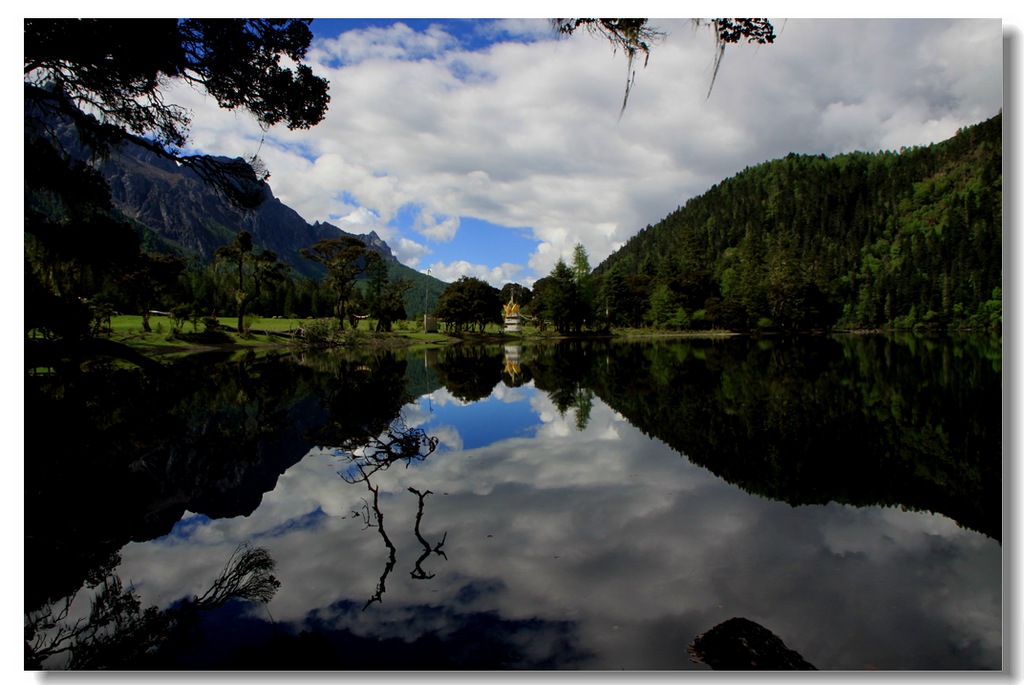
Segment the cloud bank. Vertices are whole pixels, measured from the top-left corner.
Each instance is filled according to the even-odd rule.
[[[377,230],[404,262],[446,280],[472,274],[492,282],[530,282],[549,273],[558,258],[569,258],[575,243],[582,242],[595,266],[637,231],[742,169],[792,152],[831,155],[856,150],[872,152],[932,143],[999,113],[1002,102],[1002,26],[1000,20],[774,20],[778,37],[773,46],[730,45],[710,95],[713,36],[687,20],[653,20],[667,35],[638,74],[625,111],[619,119],[626,78],[626,60],[604,41],[584,35],[558,39],[544,20],[438,23],[420,31],[400,22],[318,38],[308,57],[316,72],[330,79],[332,100],[327,119],[309,131],[272,130],[266,134],[244,116],[221,111],[196,94],[182,91],[178,98],[194,108],[193,146],[219,154],[260,155],[269,165],[274,193],[309,221],[328,221],[352,231]],[[528,227],[534,246],[528,254],[500,255],[459,249],[462,219],[469,217],[510,228]]]

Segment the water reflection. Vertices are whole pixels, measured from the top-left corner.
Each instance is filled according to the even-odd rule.
[[[389,553],[388,559],[374,594],[364,605],[363,610],[375,602],[380,602],[386,588],[386,580],[396,563],[397,549],[386,532],[379,496],[379,488],[373,485],[371,477],[399,462],[407,466],[414,461],[424,461],[436,448],[439,440],[435,437],[429,436],[421,429],[406,427],[402,421],[396,421],[390,425],[382,436],[368,438],[364,435],[360,441],[366,444],[350,451],[340,448],[329,449],[334,455],[346,458],[349,463],[337,474],[348,484],[364,483],[372,496],[372,504],[364,500],[365,508],[364,524],[366,528],[376,527]],[[417,495],[419,499],[419,510],[417,514],[415,528],[416,537],[425,546],[425,552],[416,563],[416,569],[411,573],[414,578],[429,579],[420,565],[432,552],[444,556],[443,541],[432,548],[422,537],[419,527],[423,512],[424,498],[432,492],[421,493],[410,486],[409,491]]]
[[[448,532],[444,533],[440,541],[433,546],[424,538],[420,530],[420,526],[423,514],[425,497],[433,493],[429,490],[421,492],[410,486],[408,490],[419,497],[419,507],[416,517],[414,531],[417,539],[423,547],[423,552],[415,563],[415,568],[410,574],[414,579],[423,580],[428,580],[434,577],[433,573],[428,573],[422,569],[423,562],[432,555],[437,555],[447,560],[447,554],[442,550]]]
[[[743,670],[816,670],[814,666],[806,661],[800,654],[786,647],[783,641],[765,627],[742,617],[734,617],[715,626],[706,632],[698,635],[688,649],[694,656],[695,661],[707,664],[716,670],[738,671]]]
[[[658,345],[578,344],[519,349],[515,385],[504,348],[441,349],[434,360],[395,354],[248,365],[222,377],[241,379],[228,396],[254,377],[271,379],[279,363],[287,392],[248,404],[250,414],[210,408],[219,423],[250,427],[235,431],[240,491],[260,479],[243,477],[255,453],[266,458],[286,436],[294,448],[251,510],[238,504],[225,515],[211,514],[200,497],[178,499],[179,521],[150,542],[119,543],[119,575],[132,578],[145,604],[163,607],[198,591],[194,578],[212,577],[241,540],[265,546],[277,562],[281,588],[263,614],[233,604],[202,619],[210,640],[179,659],[178,668],[490,668],[682,669],[707,667],[691,662],[685,647],[695,636],[735,615],[759,622],[820,669],[962,669],[1001,667],[999,360],[987,347],[865,339],[801,344],[742,340]],[[225,489],[228,502],[253,499]],[[242,416],[260,416],[259,430]]]
[[[517,387],[522,385],[524,381],[521,365],[521,358],[523,350],[522,344],[506,344],[504,347],[504,370],[502,378],[502,382],[509,387]]]
[[[176,654],[186,650],[195,637],[193,632],[199,613],[218,609],[229,602],[240,601],[267,604],[281,584],[272,574],[276,563],[266,550],[243,544],[230,557],[224,569],[203,595],[184,599],[164,609],[153,607],[143,609],[134,588],[125,586],[120,577],[109,568],[87,585],[96,589],[87,615],[83,614],[76,593],[28,612],[25,624],[25,668],[34,670],[58,666],[73,670],[93,670],[155,668],[173,666]]]
[[[797,505],[839,502],[857,505],[892,505],[942,513],[997,540],[1001,538],[1001,351],[998,339],[976,337],[932,339],[906,335],[760,341],[745,338],[657,345],[579,342],[532,350],[517,363],[553,401],[560,414],[572,413],[578,431],[586,427],[595,394],[625,416],[637,428],[668,443],[688,459],[752,493]]]
[[[386,354],[369,357],[335,354],[306,356],[298,364],[289,357],[214,359],[199,356],[178,364],[157,383],[144,376],[112,368],[83,375],[70,388],[59,379],[35,379],[26,386],[26,416],[45,416],[75,441],[76,450],[51,450],[49,436],[29,433],[26,443],[26,611],[72,593],[97,570],[116,563],[118,549],[132,540],[144,540],[167,534],[188,510],[214,519],[250,515],[282,475],[318,443],[360,448],[390,425],[406,402],[405,360]]]

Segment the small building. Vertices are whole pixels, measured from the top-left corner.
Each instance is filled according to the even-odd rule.
[[[522,318],[519,309],[519,304],[515,303],[511,298],[508,304],[503,305],[504,321],[504,331],[507,333],[520,333],[522,330]]]

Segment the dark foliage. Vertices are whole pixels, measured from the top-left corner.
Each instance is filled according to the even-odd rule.
[[[47,84],[81,109],[95,109],[102,120],[138,135],[154,134],[160,143],[174,147],[183,146],[189,121],[186,109],[163,101],[163,92],[169,79],[179,79],[210,94],[225,109],[245,108],[265,127],[284,122],[292,129],[307,128],[323,120],[329,100],[327,80],[314,76],[309,66],[299,63],[294,70],[281,64],[283,56],[300,63],[312,38],[307,19],[25,19],[24,72],[34,85]],[[34,89],[27,95],[41,97]]]
[[[500,299],[500,291],[482,280],[474,277],[464,276],[447,287],[440,297],[436,310],[436,316],[445,323],[450,332],[457,333],[475,328],[482,333],[488,323],[502,323],[502,303]]]
[[[42,363],[71,370],[97,345],[82,341],[99,332],[118,301],[147,316],[150,308],[168,296],[183,265],[170,259],[149,257],[140,250],[139,238],[130,222],[113,208],[108,185],[96,168],[97,160],[129,142],[193,171],[241,205],[252,206],[267,198],[264,176],[258,176],[251,163],[203,156],[183,156],[177,150],[185,143],[189,117],[185,109],[165,100],[171,81],[185,82],[213,96],[222,107],[248,109],[264,127],[284,122],[291,128],[308,128],[323,119],[328,101],[326,81],[313,76],[308,66],[300,64],[312,37],[306,20],[26,19],[24,25],[25,246],[27,307],[34,313],[26,319],[26,334],[59,345],[37,345],[36,358],[59,351],[61,359],[38,359]],[[129,352],[112,343],[104,346],[107,353],[129,359]],[[284,57],[299,63],[294,68],[281,65]],[[67,136],[68,127],[78,135]]]
[[[36,119],[72,118],[85,145],[101,155],[128,139],[187,167],[243,206],[257,206],[265,197],[262,181],[268,176],[259,161],[226,160],[203,155],[183,156],[176,151],[186,144],[190,115],[184,107],[165,101],[167,85],[174,80],[184,82],[213,96],[222,108],[246,108],[264,128],[284,122],[291,129],[309,128],[323,119],[329,102],[327,80],[315,76],[307,65],[301,63],[312,37],[307,20],[253,19],[25,19],[25,103],[31,103]],[[283,57],[299,62],[294,69],[280,64]]]
[[[110,670],[159,668],[180,649],[196,639],[195,628],[200,612],[212,610],[234,600],[267,604],[281,585],[272,574],[277,564],[265,548],[243,544],[236,549],[222,571],[202,597],[186,598],[163,611],[153,606],[143,609],[139,596],[131,586],[125,587],[120,578],[109,567],[98,571],[98,576],[86,585],[96,589],[88,617],[70,621],[69,614],[75,595],[26,613],[25,638],[25,669],[42,669],[47,659],[63,656],[67,670]]]
[[[688,202],[654,226],[647,226],[595,270],[613,325],[636,325],[637,308],[647,312],[646,323],[678,328],[770,329],[788,331],[875,327],[997,328],[1001,325],[1002,119],[1000,114],[941,143],[894,152],[844,154],[835,157],[794,155],[749,168]],[[658,318],[655,303],[666,313]]]
[[[794,505],[836,502],[856,506],[883,505],[938,512],[995,539],[1001,539],[1001,354],[998,336],[924,338],[916,333],[843,337],[808,336],[760,341],[746,337],[657,346],[622,344],[606,345],[602,355],[577,353],[571,367],[599,397],[639,429],[667,443],[691,461],[747,491]],[[558,385],[537,367],[533,369],[537,388]]]
[[[368,264],[366,245],[356,236],[342,235],[335,238],[323,238],[310,247],[299,251],[304,257],[321,265],[328,271],[324,283],[334,296],[334,313],[342,326],[347,318],[352,327],[356,327],[356,312],[352,310],[350,300],[353,296],[357,279],[365,272]]]

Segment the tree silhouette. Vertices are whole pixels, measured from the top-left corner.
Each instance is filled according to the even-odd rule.
[[[245,331],[244,318],[251,303],[259,298],[264,287],[269,283],[283,279],[285,266],[272,251],[266,249],[256,254],[251,235],[246,231],[240,231],[232,243],[221,247],[216,252],[217,261],[229,264],[237,277],[237,285],[235,293],[235,300],[237,308],[237,330],[240,334]]]
[[[152,308],[163,294],[175,288],[179,277],[185,266],[184,260],[164,255],[152,255],[141,253],[133,269],[121,279],[121,284],[125,291],[131,294],[142,317],[143,331],[151,332],[149,320]]]
[[[264,198],[260,183],[267,175],[257,176],[252,165],[264,171],[254,157],[250,163],[177,152],[186,144],[190,115],[187,109],[166,100],[171,83],[185,83],[212,96],[223,109],[247,109],[264,129],[283,122],[291,129],[306,129],[322,121],[329,102],[328,83],[302,62],[312,38],[308,20],[279,19],[26,19],[24,27],[24,61],[26,124],[42,128],[55,116],[69,117],[88,146],[101,153],[127,139],[195,171],[241,204],[256,205]],[[282,58],[294,63],[294,67],[282,65]]]
[[[423,552],[415,563],[415,568],[410,573],[411,577],[420,580],[433,578],[435,574],[428,574],[422,568],[422,563],[433,553],[448,559],[442,548],[446,538],[446,532],[438,543],[431,547],[429,543],[423,536],[420,530],[420,526],[423,514],[425,497],[433,493],[429,490],[422,492],[412,487],[408,487],[408,491],[418,496],[418,506],[414,529],[414,533],[417,539],[423,547]]]
[[[24,23],[24,91],[26,311],[26,335],[34,337],[30,357],[74,371],[84,354],[134,357],[126,347],[109,340],[98,346],[91,338],[89,300],[106,289],[128,289],[132,282],[152,281],[154,263],[145,262],[134,228],[114,211],[107,185],[93,165],[123,143],[131,142],[196,173],[226,194],[239,207],[253,207],[266,199],[266,171],[255,157],[248,161],[182,153],[190,120],[189,111],[169,100],[172,84],[183,83],[205,92],[225,108],[248,110],[263,128],[282,123],[293,129],[309,128],[323,119],[329,101],[327,80],[317,77],[302,62],[312,37],[308,20],[259,19],[26,19]],[[125,301],[139,293],[123,293]]]
[[[152,606],[144,609],[134,588],[124,586],[120,578],[109,569],[94,585],[100,588],[93,599],[89,616],[72,622],[68,617],[78,592],[25,615],[25,669],[41,669],[45,660],[66,656],[65,668],[69,670],[86,670],[139,667],[156,662],[161,650],[181,639],[192,628],[197,612],[218,608],[234,598],[266,605],[272,598],[281,584],[272,574],[277,564],[265,548],[242,544],[234,551],[220,574],[201,597],[192,597],[161,611]]]
[[[334,312],[342,326],[347,316],[354,329],[356,324],[354,316],[349,317],[348,304],[353,295],[356,282],[367,266],[367,247],[358,237],[347,235],[341,235],[335,238],[323,238],[310,247],[300,249],[302,256],[326,267],[327,271],[325,283],[335,294]]]
[[[446,288],[439,299],[436,311],[437,317],[445,322],[450,331],[458,333],[475,325],[481,333],[488,323],[502,323],[502,304],[499,291],[479,278],[464,276]]]
[[[370,316],[376,319],[376,332],[391,332],[393,321],[405,318],[404,297],[414,285],[411,281],[400,278],[392,280],[389,274],[389,266],[377,251],[368,250],[366,255],[367,265],[366,270],[369,275],[367,297]]]
[[[560,258],[549,275],[535,283],[535,296],[532,306],[532,311],[541,316],[545,321],[549,321],[559,333],[577,332],[581,329],[585,314],[580,295],[580,288],[575,277],[576,273]]]
[[[384,528],[384,514],[380,506],[379,487],[372,484],[371,477],[379,471],[385,470],[397,462],[403,462],[408,466],[413,461],[423,461],[435,450],[439,442],[438,438],[427,435],[421,428],[407,428],[403,421],[394,421],[385,432],[385,436],[365,438],[354,437],[347,446],[336,450],[340,454],[347,452],[349,466],[337,473],[347,483],[363,482],[372,495],[372,504],[364,502],[366,514],[362,514],[366,527],[376,527],[388,551],[388,558],[374,593],[363,606],[363,612],[372,604],[381,601],[386,588],[386,581],[397,562],[397,549]],[[413,578],[426,579],[430,577],[422,571],[421,564],[433,552],[445,557],[442,548],[444,539],[432,549],[421,536],[419,526],[423,510],[423,501],[429,490],[423,495],[410,486],[409,490],[419,496],[419,507],[415,525],[415,534],[426,550],[416,563],[415,569],[411,573]]]

